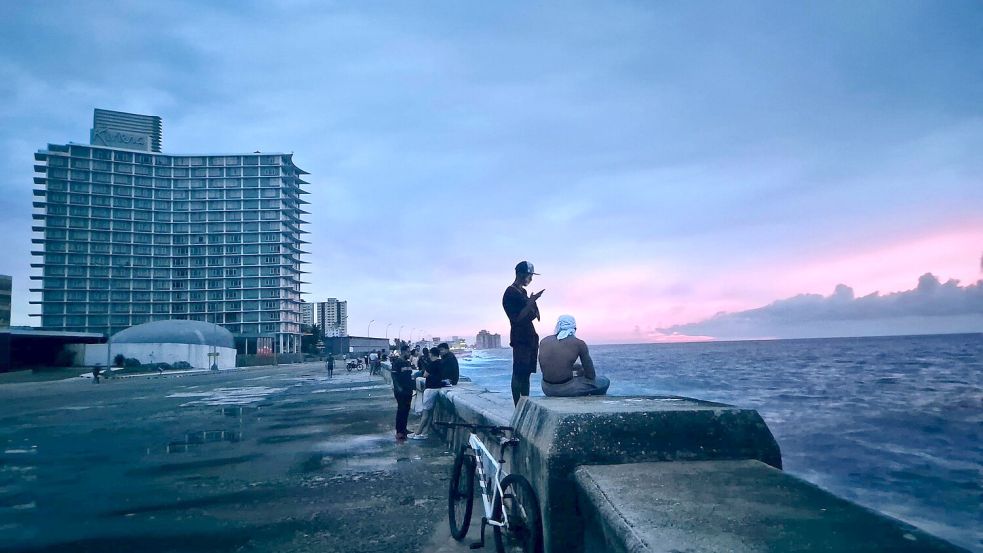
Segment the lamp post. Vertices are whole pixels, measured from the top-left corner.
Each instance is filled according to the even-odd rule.
[[[401,340],[401,332],[405,325],[401,325],[399,329],[398,338],[398,340],[402,341]]]
[[[374,321],[374,319],[368,323],[366,337],[369,337],[370,335],[370,331],[371,325]]]
[[[413,333],[418,329],[412,328],[411,331],[409,338],[409,340],[412,344],[412,339]]]

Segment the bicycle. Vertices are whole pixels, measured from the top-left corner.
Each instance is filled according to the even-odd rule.
[[[474,484],[476,477],[479,483],[484,513],[481,522],[481,541],[470,545],[472,549],[484,547],[486,526],[493,526],[497,553],[516,552],[543,553],[543,532],[541,511],[534,489],[527,479],[517,474],[507,474],[503,469],[505,448],[519,444],[512,427],[443,422],[434,424],[450,428],[459,427],[470,429],[467,445],[462,446],[455,459],[449,488],[448,503],[448,513],[451,535],[458,541],[463,540],[469,528],[473,512]],[[496,458],[476,434],[480,429],[498,438],[501,454]]]

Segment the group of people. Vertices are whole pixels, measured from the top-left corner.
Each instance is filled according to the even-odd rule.
[[[570,397],[605,394],[610,384],[608,378],[596,374],[587,344],[576,336],[577,327],[576,320],[571,315],[563,315],[558,318],[553,333],[540,341],[533,322],[540,319],[538,301],[546,290],[530,293],[526,290],[535,275],[533,263],[522,261],[515,266],[515,281],[508,287],[503,295],[502,304],[511,326],[510,341],[513,351],[513,366],[511,386],[513,401],[518,404],[520,397],[529,395],[531,374],[537,371],[537,362],[542,371],[542,388],[545,395],[555,397]]]
[[[533,322],[541,319],[538,301],[546,290],[530,294],[526,289],[536,274],[533,264],[524,260],[515,266],[515,280],[504,292],[502,304],[510,323],[510,342],[513,352],[513,365],[511,387],[513,402],[517,405],[521,397],[529,395],[531,374],[542,368],[542,388],[545,395],[553,397],[570,397],[606,394],[610,384],[607,378],[596,374],[587,344],[576,336],[577,322],[571,315],[563,315],[558,318],[552,334],[540,340]],[[394,397],[396,401],[395,433],[397,440],[416,439],[427,439],[433,422],[433,412],[438,390],[444,387],[457,385],[459,377],[458,361],[445,342],[434,348],[414,348],[404,345],[391,356],[391,372]],[[409,414],[414,397],[418,398],[418,410],[422,415],[420,425],[415,433],[407,430]]]
[[[433,410],[436,402],[437,392],[440,388],[457,385],[459,380],[459,365],[456,356],[451,352],[448,344],[442,343],[434,348],[411,348],[405,344],[391,358],[391,372],[393,391],[397,406],[395,425],[396,440],[416,439],[420,440],[427,439],[433,422]],[[407,427],[410,410],[415,395],[419,411],[422,416],[420,424],[415,432],[409,432]]]
[[[369,368],[370,374],[378,374],[381,369],[381,364],[384,353],[384,350],[372,351],[360,357],[349,359],[347,355],[343,358],[345,363],[352,363],[356,362]],[[332,378],[335,366],[335,360],[334,355],[329,355],[325,362],[325,367],[329,378]]]

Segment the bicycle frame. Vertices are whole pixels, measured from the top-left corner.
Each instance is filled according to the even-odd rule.
[[[505,475],[503,467],[475,433],[471,433],[468,442],[476,457],[476,473],[481,489],[481,498],[488,525],[503,527],[507,525],[507,514],[503,511],[502,522],[493,521],[493,511],[495,500],[503,495],[503,491],[500,482]],[[494,477],[489,481],[494,483],[493,489],[489,490],[489,482],[486,472],[486,468],[490,468],[494,473]]]

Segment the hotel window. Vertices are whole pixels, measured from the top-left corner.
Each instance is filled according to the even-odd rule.
[[[173,177],[181,178],[185,178],[189,176],[189,170],[184,168],[174,168],[173,171]],[[185,181],[178,181],[181,182],[187,182]],[[185,186],[186,188],[186,183]]]
[[[112,152],[110,150],[98,149],[92,149],[92,158],[100,160],[111,160],[112,156]]]
[[[133,172],[133,166],[128,164],[116,163],[114,166],[114,171],[118,173],[124,173],[129,174]]]
[[[188,160],[191,166],[203,166],[204,164],[204,158],[200,157],[192,157]]]
[[[224,170],[221,168],[208,168],[207,173],[207,177],[222,177]],[[221,186],[221,183],[217,182],[217,180],[213,180],[210,184],[210,186]]]
[[[70,203],[74,204],[83,205],[88,205],[88,196],[83,194],[70,194]]]
[[[131,153],[115,151],[115,157],[116,161],[132,162],[133,158]]]
[[[101,183],[111,183],[111,176],[107,173],[93,173],[93,181]]]

